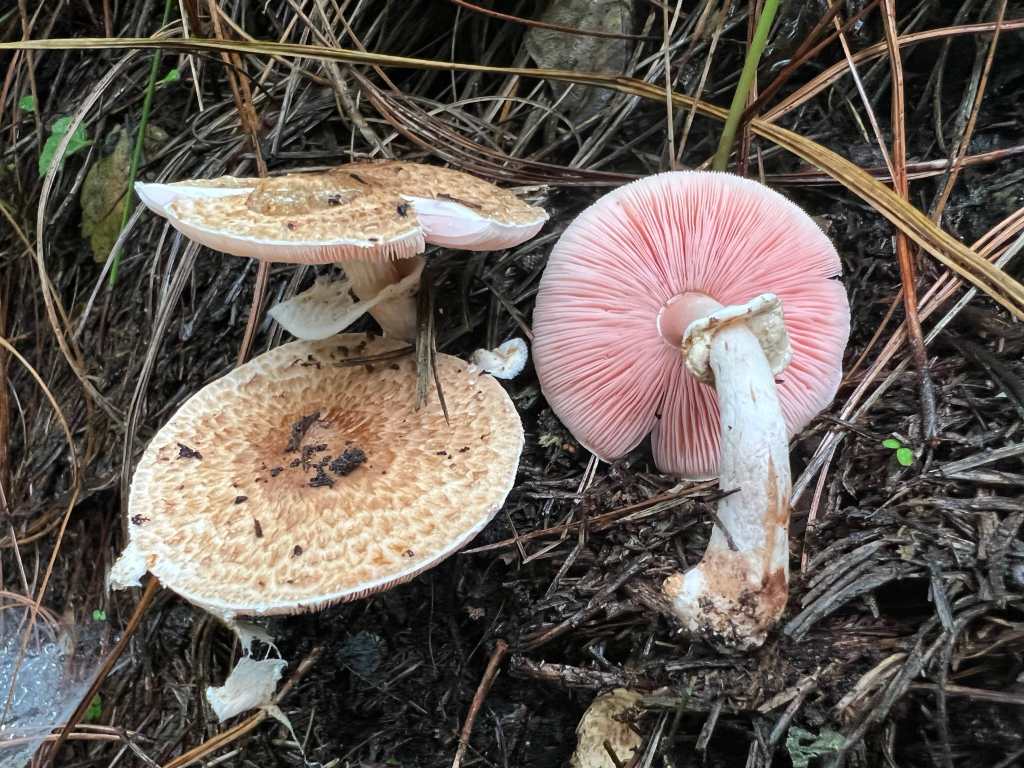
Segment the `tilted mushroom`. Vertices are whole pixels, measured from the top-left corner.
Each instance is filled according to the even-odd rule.
[[[363,312],[370,311],[387,335],[407,340],[415,336],[416,314],[415,292],[424,261],[418,256],[428,243],[470,250],[493,250],[511,247],[533,237],[547,219],[547,213],[518,199],[514,194],[465,173],[427,165],[392,161],[377,163],[354,163],[320,173],[298,173],[264,179],[224,178],[168,184],[136,184],[142,202],[192,239],[222,252],[272,261],[298,263],[340,262],[350,283],[319,281],[312,289],[274,308],[270,313],[289,331],[305,339],[324,339],[346,327]],[[348,300],[349,286],[360,300],[357,305]]]
[[[458,550],[492,519],[512,487],[524,438],[520,419],[508,395],[492,377],[468,373],[466,362],[440,353],[436,358],[450,423],[435,396],[424,408],[415,409],[417,379],[411,347],[401,341],[345,333],[326,341],[287,343],[246,363],[200,390],[162,427],[147,448],[133,476],[129,506],[129,542],[110,576],[114,585],[134,584],[147,571],[192,603],[224,618],[300,612],[365,596],[408,580]]]
[[[727,174],[675,171],[646,178],[609,193],[584,212],[568,227],[554,248],[541,281],[534,316],[534,359],[542,389],[553,410],[581,443],[604,460],[618,459],[651,434],[655,462],[664,471],[695,479],[718,475],[721,489],[730,493],[719,502],[716,525],[703,560],[695,568],[667,579],[664,588],[682,625],[689,630],[741,648],[757,645],[784,610],[788,589],[788,538],[790,479],[787,441],[830,402],[840,382],[842,357],[849,331],[849,309],[834,248],[812,219],[791,202],[758,183]]]
[[[141,200],[185,235],[206,246],[233,255],[275,262],[314,264],[336,262],[344,268],[349,283],[317,284],[320,293],[306,299],[306,321],[314,337],[320,329],[308,317],[328,326],[323,338],[343,329],[366,310],[372,313],[386,334],[408,339],[415,330],[415,305],[412,299],[422,262],[417,256],[426,248],[422,230],[412,207],[393,191],[363,184],[345,174],[289,174],[265,179],[243,179],[231,177],[164,184],[135,184]],[[379,298],[382,289],[403,282],[404,294]],[[363,304],[354,308],[348,298],[349,286]],[[321,310],[320,315],[310,311],[310,305]]]

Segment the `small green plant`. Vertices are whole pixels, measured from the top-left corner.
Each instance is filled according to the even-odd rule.
[[[98,721],[102,715],[102,701],[100,695],[96,694],[91,701],[83,717],[83,722],[88,723],[93,723]]]
[[[72,119],[69,115],[56,119],[51,127],[50,134],[46,140],[40,154],[38,168],[40,177],[44,177],[50,169],[56,151],[64,136],[68,132]],[[92,144],[87,135],[84,126],[79,125],[73,133],[65,152],[65,157],[69,156]]]
[[[107,617],[105,611],[101,609],[95,609],[92,613],[92,617],[93,621],[100,622],[105,621]]]
[[[895,456],[897,461],[901,466],[908,467],[912,465],[914,461],[914,454],[911,448],[904,446],[900,440],[895,438],[887,438],[881,442],[884,447],[895,451]]]
[[[839,751],[844,741],[843,735],[833,730],[824,727],[818,735],[797,726],[792,726],[787,733],[786,748],[789,754],[794,768],[808,768],[811,759]]]
[[[21,97],[18,101],[18,107],[23,111],[32,113],[36,111],[36,101],[34,95],[28,94]]]
[[[172,68],[165,76],[156,83],[156,86],[163,86],[172,84],[181,80],[181,76],[180,71],[176,68]]]

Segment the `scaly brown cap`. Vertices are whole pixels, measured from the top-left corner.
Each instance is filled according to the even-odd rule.
[[[509,397],[493,378],[469,373],[465,361],[438,354],[437,368],[451,420],[448,424],[436,399],[416,411],[415,362],[403,342],[347,333],[325,341],[289,343],[262,355],[203,388],[182,406],[150,443],[133,477],[129,509],[130,544],[121,558],[153,573],[162,583],[198,605],[221,615],[259,615],[297,612],[362,597],[410,579],[462,547],[492,519],[512,487],[524,438],[520,419]]]
[[[407,258],[422,252],[425,247],[422,231],[413,206],[392,190],[360,184],[341,174],[289,174],[265,179],[239,179],[231,177],[173,184],[137,184],[136,189],[144,203],[191,239],[221,252],[276,262],[309,263]]]
[[[499,250],[517,245],[533,237],[548,219],[546,211],[521,200],[513,193],[466,173],[442,167],[410,162],[386,161],[377,163],[357,163],[339,167],[330,173],[356,182],[392,190],[413,203],[428,243],[467,250]]]

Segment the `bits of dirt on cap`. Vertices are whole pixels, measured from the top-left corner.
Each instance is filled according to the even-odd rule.
[[[280,466],[270,468],[270,473],[271,477],[275,477],[282,472],[284,468]]]
[[[471,450],[469,446],[463,446],[465,447],[460,448],[458,452],[461,453],[465,453]]]
[[[397,371],[400,370],[400,365],[396,363],[393,363],[389,365],[389,369]]]
[[[184,444],[179,442],[177,445],[179,449],[178,458],[181,459],[193,459],[202,460],[202,455],[199,451],[195,450]]]
[[[333,486],[334,482],[324,471],[323,467],[317,466],[315,469],[315,474],[308,482],[309,487],[328,487]]]
[[[406,217],[408,213],[409,205],[404,203],[397,206],[397,212],[400,217]]]
[[[302,416],[291,425],[291,432],[285,452],[294,452],[298,451],[306,433],[315,421],[320,418],[320,411],[318,410],[308,415]]]
[[[406,549],[403,554],[406,557],[412,558],[415,554],[413,550],[411,549]]]
[[[374,366],[371,364],[365,364],[364,366],[365,370],[369,373],[372,373],[374,370]]]
[[[233,503],[237,505],[246,502],[248,499],[248,497],[243,495],[238,495],[240,496],[236,496]]]
[[[435,451],[435,455],[442,456],[447,456],[448,452],[445,450]]]
[[[263,532],[261,524],[259,520],[253,517],[254,531],[256,538],[263,538]]]
[[[340,353],[344,356],[347,357],[349,354],[349,348],[346,346],[342,345],[337,348]]]
[[[330,470],[336,475],[343,476],[350,474],[367,460],[365,452],[360,448],[356,447],[348,448],[328,465]]]
[[[303,552],[303,548],[299,545],[295,545],[292,552],[292,557],[296,557],[300,556]]]
[[[301,450],[303,462],[308,462],[314,453],[324,452],[327,448],[327,444],[321,443],[319,444],[311,444],[303,446]]]
[[[361,184],[365,185],[368,183],[358,175],[351,172],[347,174],[356,181]]]
[[[150,520],[150,519],[140,514],[135,514],[130,518],[133,525],[139,526]]]

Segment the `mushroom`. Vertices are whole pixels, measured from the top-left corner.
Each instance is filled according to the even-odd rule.
[[[838,388],[850,317],[837,253],[813,220],[795,205],[761,184],[728,174],[673,171],[645,178],[609,193],[583,212],[566,230],[554,248],[541,281],[534,316],[534,358],[542,390],[555,413],[582,444],[603,460],[623,457],[651,433],[654,459],[660,470],[696,480],[717,476],[723,493],[708,550],[697,567],[667,579],[663,588],[684,628],[736,647],[758,646],[784,609],[787,597],[790,476],[787,441],[829,403]]]
[[[308,263],[340,262],[349,283],[319,281],[312,289],[274,308],[270,313],[291,333],[310,340],[326,338],[347,327],[357,316],[369,310],[389,337],[413,339],[416,327],[416,305],[414,295],[423,266],[421,254],[427,243],[470,250],[495,250],[515,246],[533,236],[548,218],[544,210],[520,201],[514,194],[465,173],[419,163],[389,162],[348,164],[323,173],[291,174],[265,179],[241,179],[232,177],[167,184],[136,184],[137,193],[146,205],[194,240],[223,252],[274,261]],[[349,287],[361,301],[356,305],[348,299]]]
[[[418,274],[423,264],[416,256],[425,250],[424,236],[414,210],[394,191],[362,184],[345,174],[291,174],[263,179],[220,178],[206,181],[193,180],[171,184],[136,184],[140,200],[191,239],[225,253],[269,261],[311,264],[337,262],[343,267],[353,292],[364,301],[374,299],[383,289]],[[406,294],[387,298],[359,309],[369,309],[387,335],[410,339],[415,329],[415,304],[411,297],[417,285],[413,284]],[[327,333],[314,328],[313,335],[330,336],[353,321],[351,302],[346,302],[349,284],[339,284],[333,287],[337,310],[326,314]]]
[[[147,570],[181,596],[232,623],[235,617],[295,613],[366,596],[406,581],[460,549],[494,517],[513,485],[524,438],[520,419],[510,398],[492,377],[470,374],[464,361],[440,353],[435,358],[449,418],[435,398],[420,410],[415,409],[417,378],[411,347],[403,342],[360,334],[341,334],[327,341],[295,341],[267,352],[204,387],[184,404],[153,438],[133,475],[129,505],[129,543],[110,575],[113,586],[132,586]]]

